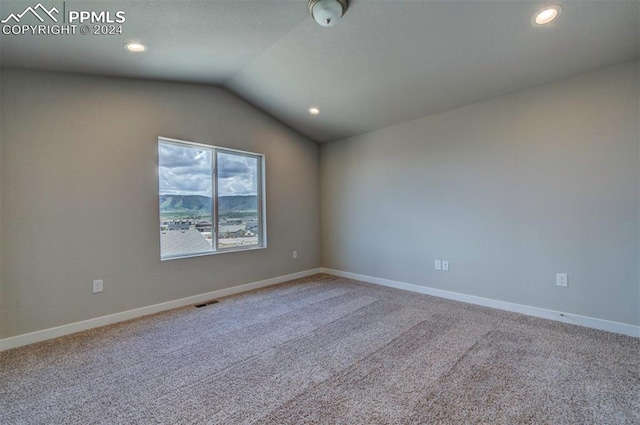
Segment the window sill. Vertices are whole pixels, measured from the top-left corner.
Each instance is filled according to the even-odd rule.
[[[231,248],[222,249],[217,251],[206,252],[190,254],[178,255],[173,256],[161,257],[161,261],[166,261],[180,259],[198,257],[213,255],[223,254],[230,253],[234,253],[259,250],[268,248],[266,246],[257,246],[253,247]]]

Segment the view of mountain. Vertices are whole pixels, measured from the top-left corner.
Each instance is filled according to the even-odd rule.
[[[240,211],[257,211],[257,195],[247,195],[245,196],[222,196],[218,198],[218,207],[219,213],[233,212]]]
[[[160,194],[160,210],[162,213],[181,212],[194,212],[211,213],[211,198],[199,195],[178,195]],[[224,196],[218,198],[218,207],[219,213],[242,211],[257,211],[257,195],[248,195],[246,196]]]

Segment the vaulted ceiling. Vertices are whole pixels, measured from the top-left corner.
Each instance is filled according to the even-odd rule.
[[[640,4],[639,0],[509,1],[473,0],[455,1],[352,0],[343,19],[335,27],[323,28],[308,15],[307,0],[164,1],[160,0],[114,1],[40,1],[44,6],[67,10],[126,11],[122,35],[0,35],[0,62],[1,66],[210,84],[222,86],[317,142],[333,141],[616,64],[639,59],[640,46]],[[564,11],[558,20],[544,28],[531,25],[533,15],[547,4],[560,4]],[[1,1],[1,19],[39,1]],[[144,42],[149,50],[142,54],[127,53],[122,45],[133,40]],[[307,111],[312,105],[320,108],[320,115],[312,116]]]

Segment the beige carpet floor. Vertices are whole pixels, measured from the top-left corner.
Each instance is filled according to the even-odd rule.
[[[640,424],[640,340],[628,337],[324,275],[319,275],[223,299],[220,303],[201,308],[187,307],[10,350],[0,354],[0,424],[10,424],[468,424]]]

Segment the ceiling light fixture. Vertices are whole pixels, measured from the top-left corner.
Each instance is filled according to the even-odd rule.
[[[124,45],[124,46],[128,51],[136,53],[141,53],[147,51],[148,47],[145,45],[141,43],[135,42],[130,42]]]
[[[311,115],[317,115],[321,112],[320,111],[319,109],[315,107],[312,107],[308,110]]]
[[[554,5],[552,6],[546,7],[534,15],[534,17],[532,20],[532,24],[535,26],[541,26],[546,25],[550,23],[558,18],[562,12],[562,7],[558,5]]]
[[[320,25],[324,27],[329,27],[335,25],[340,18],[344,15],[348,7],[347,0],[308,0],[308,8],[314,20]]]

